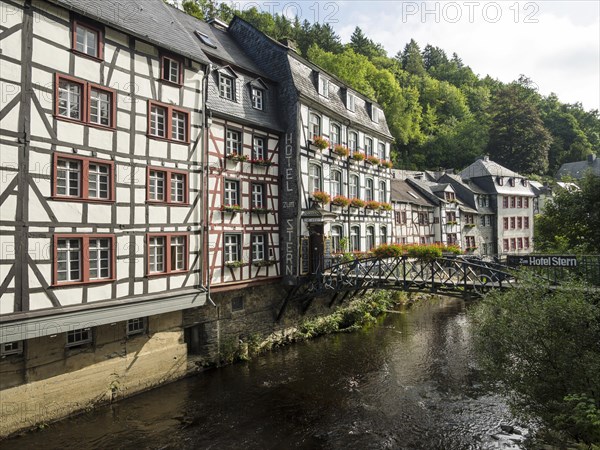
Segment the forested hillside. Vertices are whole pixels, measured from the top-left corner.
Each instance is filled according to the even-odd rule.
[[[285,17],[251,9],[246,11],[234,11],[224,3],[213,0],[185,0],[180,6],[188,13],[202,19],[213,17],[229,22],[235,13],[275,39],[290,38],[295,41],[302,56],[329,71],[358,91],[374,99],[382,105],[395,141],[395,167],[418,169],[461,168],[469,164],[479,155],[488,154],[492,159],[513,170],[526,174],[546,175],[555,173],[562,163],[584,159],[590,153],[600,154],[600,116],[597,110],[585,111],[580,103],[564,104],[554,94],[544,97],[537,92],[533,81],[524,76],[507,84],[487,76],[483,78],[477,75],[455,54],[448,56],[443,49],[429,43],[422,48],[413,39],[395,56],[389,56],[381,45],[371,40],[357,26],[349,42],[343,43],[330,25],[289,20]]]

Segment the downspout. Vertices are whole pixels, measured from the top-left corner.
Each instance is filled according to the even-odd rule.
[[[202,117],[203,115],[201,147],[201,183],[203,191],[202,195],[203,197],[202,204],[203,208],[202,229],[202,246],[203,254],[201,259],[202,263],[202,280],[207,293],[207,299],[215,308],[217,306],[211,297],[211,282],[208,252],[208,242],[209,198],[209,166],[208,149],[209,117],[207,109],[208,81],[213,68],[209,62],[207,72],[203,82]]]

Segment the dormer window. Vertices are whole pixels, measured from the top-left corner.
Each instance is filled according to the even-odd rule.
[[[230,100],[235,100],[234,93],[234,81],[232,77],[227,76],[223,74],[219,74],[219,91],[221,97]]]
[[[97,28],[88,24],[77,21],[73,21],[73,30],[72,49],[78,53],[89,56],[90,58],[103,59],[103,35],[100,29]]]
[[[167,56],[162,56],[161,60],[162,62],[162,80],[167,81],[171,83],[177,84],[181,84],[182,80],[182,65],[181,61]]]
[[[509,185],[512,187],[516,186],[515,185],[515,180],[514,178],[510,178],[509,181]]]
[[[521,182],[521,183],[525,188],[528,184],[528,183],[526,179],[522,179]]]
[[[376,123],[379,123],[380,110],[376,106],[372,106],[372,121]]]
[[[264,91],[261,89],[254,87],[251,88],[252,107],[255,109],[259,110],[263,110],[264,108]]]
[[[329,91],[329,80],[325,79],[322,75],[319,75],[319,93],[321,96],[328,97]]]
[[[496,179],[496,183],[500,186],[502,186],[504,183],[504,181],[502,177],[498,176]]]
[[[346,105],[348,110],[354,112],[355,110],[355,100],[356,98],[352,93],[348,92],[347,93]]]

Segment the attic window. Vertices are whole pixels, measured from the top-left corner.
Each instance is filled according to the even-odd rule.
[[[319,75],[319,84],[318,88],[320,96],[328,97],[329,91],[329,80],[328,80],[321,75]]]
[[[355,111],[355,97],[352,93],[348,92],[347,93],[347,109],[353,112]]]
[[[380,111],[378,107],[372,106],[372,121],[376,123],[380,123],[379,122]]]
[[[504,181],[502,177],[498,176],[496,179],[497,184],[501,186],[504,184]]]
[[[213,42],[209,36],[197,30],[196,29],[195,33],[197,36],[204,44],[216,49],[217,45]]]

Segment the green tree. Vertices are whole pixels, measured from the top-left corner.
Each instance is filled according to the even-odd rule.
[[[195,17],[201,20],[208,20],[213,18],[217,18],[228,23],[233,18],[234,10],[225,3],[215,0],[184,0],[181,5],[183,9],[186,13]]]
[[[581,182],[580,191],[574,191],[560,190],[552,200],[546,204],[543,213],[535,217],[535,248],[547,252],[574,252],[600,254],[600,178],[589,173]]]
[[[588,295],[580,284],[571,284],[552,290],[538,279],[521,274],[519,285],[510,291],[494,291],[486,296],[472,311],[471,318],[475,350],[480,365],[489,380],[510,396],[510,401],[516,412],[528,417],[542,420],[546,426],[564,433],[571,438],[588,443],[600,443],[600,315],[599,298]]]
[[[491,112],[490,131],[488,151],[492,159],[503,165],[519,172],[543,174],[548,171],[548,150],[552,142],[552,137],[544,125],[540,115],[536,94],[527,83],[527,79],[509,84],[501,88],[495,96],[490,108]]]
[[[415,40],[411,38],[411,41],[407,44],[402,52],[397,54],[396,57],[401,63],[403,69],[413,75],[418,76],[424,76],[426,72],[424,63],[419,46]]]
[[[351,36],[348,46],[350,48],[356,53],[366,56],[370,58],[381,57],[387,56],[386,52],[382,45],[374,42],[370,39],[366,37],[360,27],[357,26]]]

